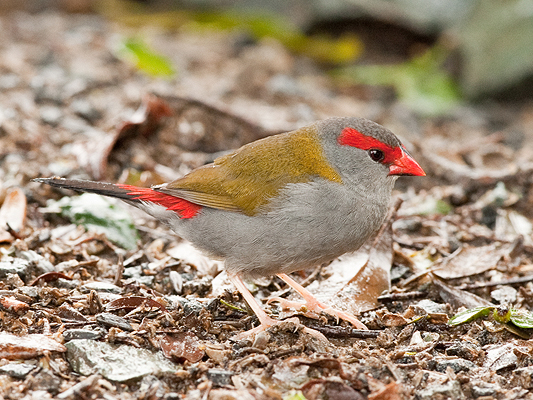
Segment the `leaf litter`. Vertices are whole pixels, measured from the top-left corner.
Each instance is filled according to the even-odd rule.
[[[180,77],[169,80],[150,80],[113,59],[112,50],[104,44],[114,29],[95,15],[94,19],[53,13],[48,16],[22,14],[10,20],[0,17],[6,28],[1,68],[19,73],[20,85],[0,91],[0,100],[7,110],[0,119],[0,211],[9,226],[0,226],[0,374],[2,397],[11,399],[89,396],[122,398],[252,398],[337,399],[346,398],[397,399],[409,398],[530,397],[532,347],[529,310],[533,307],[533,249],[531,241],[531,145],[527,134],[512,148],[513,132],[530,130],[533,111],[526,106],[509,111],[509,115],[472,108],[482,122],[463,115],[453,119],[419,119],[408,113],[399,120],[395,108],[350,97],[324,83],[324,77],[310,67],[302,77],[295,56],[268,40],[242,46],[232,33],[208,36],[185,32],[149,39],[179,67]],[[108,204],[93,210],[96,199],[87,200],[80,215],[47,212],[46,199],[59,199],[64,193],[29,182],[35,177],[56,175],[148,185],[170,180],[246,142],[325,117],[339,114],[368,116],[396,129],[430,175],[424,180],[402,180],[397,183],[403,204],[377,241],[363,252],[293,276],[309,289],[358,314],[371,330],[366,335],[324,315],[309,317],[293,311],[302,323],[320,330],[329,340],[327,344],[313,342],[304,332],[287,329],[272,330],[250,341],[233,338],[258,323],[234,288],[226,284],[220,262],[202,256],[154,220],[129,208],[123,212]],[[466,307],[483,313],[507,305],[519,330],[500,329],[511,324],[477,318],[479,312],[469,311],[460,326],[450,326],[447,319]],[[265,279],[250,284],[258,299],[287,294],[278,279]],[[56,44],[46,67],[31,55],[37,48],[46,49],[52,39]],[[272,92],[273,80],[300,85],[305,96],[284,88]],[[263,305],[277,319],[286,315],[274,305]],[[81,196],[66,198],[63,208],[71,210]],[[503,288],[514,288],[512,296],[492,293]],[[424,132],[424,138],[409,133],[412,127]],[[84,36],[86,47],[73,40]],[[90,229],[76,227],[85,220]],[[512,298],[516,304],[501,304]]]
[[[27,209],[27,202],[26,197],[20,188],[14,188],[8,192],[0,209],[0,242],[11,242],[19,237],[19,232],[21,233],[25,226]]]

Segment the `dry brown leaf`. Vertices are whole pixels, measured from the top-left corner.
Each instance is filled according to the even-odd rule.
[[[0,242],[10,242],[13,240],[13,236],[9,231],[19,232],[25,227],[26,215],[27,201],[23,191],[19,188],[14,188],[8,192],[0,210]]]
[[[476,275],[496,267],[501,258],[508,254],[511,250],[511,244],[501,246],[495,243],[486,246],[474,247],[466,245],[450,256],[439,260],[435,263],[432,269],[433,273],[443,279],[452,279]]]
[[[0,296],[0,308],[16,313],[22,313],[28,311],[30,307],[27,303],[18,300],[11,297],[8,297]]]
[[[372,393],[368,396],[368,400],[400,400],[404,397],[401,394],[401,390],[402,388],[400,384],[396,382],[392,382],[387,385],[381,389]]]
[[[472,293],[448,285],[442,280],[431,274],[430,275],[433,279],[433,283],[439,290],[439,294],[442,299],[456,309],[462,306],[470,309],[481,306],[493,306],[495,305]]]
[[[144,136],[148,136],[155,133],[160,124],[162,118],[172,116],[174,112],[166,101],[152,94],[146,94],[143,98],[142,103],[135,113],[131,116],[129,120],[123,122],[118,128],[118,139],[130,135],[134,132],[138,133]]]
[[[496,371],[514,366],[518,359],[513,350],[517,347],[515,342],[511,343],[489,345],[485,350],[486,352],[486,357],[484,361],[484,366],[492,370]]]
[[[363,395],[349,386],[336,380],[331,379],[313,379],[302,386],[301,389],[306,399],[312,400],[324,398],[332,400],[339,400],[350,399],[355,400],[364,399]]]
[[[95,179],[102,179],[106,174],[109,156],[119,141],[131,136],[141,135],[148,136],[156,131],[159,126],[161,118],[172,115],[172,111],[166,102],[154,95],[149,94],[143,97],[142,103],[139,108],[128,121],[124,121],[115,132],[109,133],[93,128],[90,133],[90,137],[87,141],[76,143],[71,147],[71,152],[77,157],[79,164],[88,170]]]
[[[277,132],[269,132],[258,126],[236,115],[195,99],[173,96],[162,97],[170,106],[174,114],[169,123],[162,127],[160,135],[161,140],[177,144],[181,148],[190,151],[200,151],[210,153],[214,153],[240,147],[245,144]]]
[[[5,358],[10,360],[27,359],[36,357],[42,355],[45,351],[66,352],[66,347],[59,343],[50,337],[42,334],[31,334],[23,336],[18,336],[7,333],[0,332],[0,358]]]
[[[106,305],[106,310],[108,311],[125,310],[130,311],[140,306],[152,307],[159,308],[161,311],[166,312],[166,309],[164,305],[152,299],[138,296],[131,296],[129,297],[123,297],[112,301]]]
[[[58,272],[52,271],[54,272],[48,272],[41,275],[34,279],[29,285],[30,286],[34,286],[38,284],[40,282],[49,282],[54,281],[59,279],[72,280],[72,278],[64,273]]]
[[[395,327],[408,325],[409,321],[401,315],[392,313],[387,313],[381,317],[381,320],[385,327]]]
[[[201,360],[205,354],[205,352],[197,336],[190,332],[181,332],[183,333],[178,333],[172,336],[168,335],[164,336],[160,341],[161,348],[165,357],[179,361],[185,359],[191,362],[197,362]]]
[[[109,153],[115,144],[118,136],[118,133],[109,133],[96,129],[92,129],[89,135],[90,139],[74,143],[70,148],[70,153],[76,157],[80,166],[84,168],[96,179],[102,179],[106,172]]]

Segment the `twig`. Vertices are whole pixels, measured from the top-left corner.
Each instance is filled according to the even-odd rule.
[[[303,345],[295,345],[290,348],[286,349],[283,349],[269,353],[269,355],[271,359],[289,355],[290,354],[296,353],[298,354],[302,353],[305,349]]]
[[[472,284],[468,284],[456,288],[463,290],[472,290],[482,288],[492,287],[500,285],[511,285],[529,282],[533,280],[533,275],[529,275],[524,277],[505,280],[501,281],[491,282],[487,282]]]
[[[16,239],[20,240],[21,238],[22,240],[22,236],[10,226],[10,224],[6,222],[6,229],[8,233]]]
[[[57,395],[57,399],[80,398],[78,396],[85,397],[87,389],[94,387],[98,381],[100,377],[97,375],[92,375],[77,384]]]
[[[348,327],[347,328],[339,326],[331,326],[305,325],[309,328],[320,332],[327,337],[342,338],[358,338],[363,339],[374,338],[378,337],[381,331],[377,330],[361,330]]]
[[[424,297],[428,294],[426,292],[418,291],[411,291],[413,292],[394,293],[386,294],[378,297],[378,301],[384,302],[401,301],[414,299]]]

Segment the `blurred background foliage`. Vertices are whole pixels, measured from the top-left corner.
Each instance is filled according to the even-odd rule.
[[[116,54],[131,61],[141,70],[151,75],[172,77],[177,72],[164,56],[153,50],[143,36],[143,28],[149,26],[170,31],[193,30],[213,32],[222,31],[238,31],[249,41],[276,40],[292,52],[314,59],[334,77],[339,85],[368,86],[383,86],[393,89],[396,97],[411,109],[423,115],[443,114],[461,102],[491,98],[509,101],[530,98],[533,92],[533,0],[311,0],[143,0],[30,0],[26,2],[3,0],[0,7],[4,11],[20,8],[33,12],[41,12],[51,8],[60,8],[69,12],[96,12],[128,29]]]

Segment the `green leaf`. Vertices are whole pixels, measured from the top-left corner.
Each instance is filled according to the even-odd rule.
[[[532,313],[528,313],[524,311],[518,310],[513,309],[511,313],[510,320],[513,324],[521,328],[532,329],[533,329],[533,315]]]
[[[171,77],[176,73],[170,61],[165,57],[156,53],[144,42],[140,39],[131,37],[125,39],[122,43],[122,45],[117,54],[131,62],[140,70],[152,76]]]
[[[470,322],[476,319],[487,316],[491,311],[496,308],[492,306],[481,306],[475,308],[466,310],[456,314],[448,322],[449,325],[459,325],[465,323]]]
[[[499,306],[494,309],[493,314],[494,321],[504,324],[508,323],[510,319],[512,314],[512,310],[507,306]]]
[[[283,400],[306,400],[306,398],[300,390],[296,390],[298,391],[293,391],[289,392],[286,396],[283,397]]]
[[[110,241],[126,249],[130,250],[136,248],[137,241],[139,238],[138,233],[128,212],[122,207],[112,204],[108,199],[96,194],[85,193],[81,195],[73,197],[64,197],[58,201],[50,201],[48,204],[50,208],[58,208],[61,215],[72,222],[83,226],[87,229],[95,232],[105,234]]]
[[[335,38],[322,35],[316,35],[308,36],[298,27],[282,16],[265,13],[255,13],[243,11],[228,11],[220,13],[211,13],[207,12],[192,14],[191,18],[195,20],[197,26],[219,30],[240,30],[246,32],[256,39],[272,38],[278,41],[290,50],[310,57],[316,60],[329,63],[341,64],[353,61],[361,54],[363,46],[358,37],[352,34],[348,34]]]
[[[362,53],[363,45],[361,41],[356,35],[349,33],[336,37],[321,35],[307,35],[304,30],[295,24],[288,18],[282,15],[266,11],[255,11],[236,8],[226,11],[209,11],[207,7],[203,11],[176,10],[157,12],[153,13],[150,7],[123,0],[108,0],[96,2],[96,9],[106,17],[135,28],[150,25],[172,30],[185,29],[200,31],[212,30],[217,31],[238,31],[245,32],[255,39],[272,38],[278,41],[291,51],[302,54],[322,62],[338,64],[350,63]]]
[[[448,51],[442,46],[437,45],[423,54],[404,63],[393,65],[363,65],[348,67],[338,70],[336,74],[339,78],[361,84],[372,85],[393,86],[400,100],[410,108],[424,115],[437,115],[445,113],[454,106],[458,104],[461,98],[458,86],[441,66],[447,57]]]

